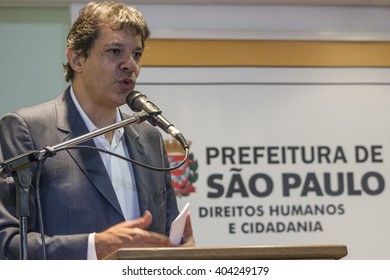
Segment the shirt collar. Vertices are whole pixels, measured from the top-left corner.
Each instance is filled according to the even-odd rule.
[[[71,97],[75,105],[83,120],[86,125],[89,132],[99,129],[96,126],[90,119],[84,111],[78,101],[74,93],[72,86],[71,85],[70,91]],[[115,139],[117,143],[123,136],[124,132],[124,128],[122,127],[120,128],[115,130],[114,133],[114,139]],[[116,118],[115,123],[120,122],[121,120],[121,116],[119,112],[119,110],[117,107],[116,112]],[[102,135],[101,135],[101,136],[105,137]]]

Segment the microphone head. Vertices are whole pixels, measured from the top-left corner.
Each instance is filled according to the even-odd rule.
[[[127,103],[131,110],[135,112],[140,112],[143,110],[148,113],[161,113],[161,110],[154,104],[150,101],[148,99],[145,95],[138,91],[132,91],[127,97],[126,99]]]
[[[146,96],[139,92],[134,90],[127,96],[126,101],[131,110],[132,110],[135,112],[139,112],[143,110],[143,103],[145,103],[141,100],[144,98],[147,99]]]

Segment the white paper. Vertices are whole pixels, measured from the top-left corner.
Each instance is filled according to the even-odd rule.
[[[184,206],[182,210],[173,222],[172,221],[169,238],[172,244],[177,245],[179,245],[182,239],[186,221],[186,219],[189,213],[189,207],[190,203],[188,201],[185,206]]]

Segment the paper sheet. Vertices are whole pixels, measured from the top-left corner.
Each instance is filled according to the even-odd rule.
[[[180,213],[172,223],[171,226],[169,238],[173,245],[179,245],[181,241],[183,234],[185,226],[186,219],[189,213],[189,207],[190,203],[188,202],[187,202]]]

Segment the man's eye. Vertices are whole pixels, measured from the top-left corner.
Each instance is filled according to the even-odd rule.
[[[109,49],[108,51],[113,54],[119,54],[120,52],[120,50],[118,49]]]
[[[133,57],[136,59],[140,59],[142,56],[142,52],[140,51],[138,52],[133,52]]]

